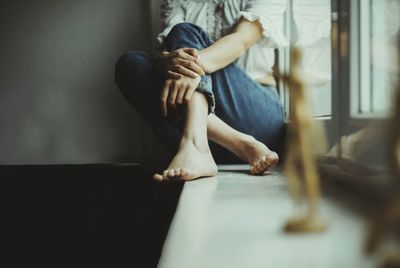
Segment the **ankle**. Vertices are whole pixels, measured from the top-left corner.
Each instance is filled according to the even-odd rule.
[[[255,137],[249,135],[243,134],[238,139],[238,143],[237,143],[240,147],[241,148],[246,148],[251,145],[258,141],[254,138]]]
[[[248,155],[249,149],[251,149],[256,141],[256,139],[255,138],[251,136],[246,134],[241,133],[233,137],[231,137],[230,142],[225,147],[227,148],[237,156],[244,161],[248,161]]]
[[[208,143],[209,142],[205,139],[194,137],[189,137],[183,136],[180,143],[180,148],[184,148],[189,146],[192,147],[193,147],[200,152],[209,152],[210,150]]]

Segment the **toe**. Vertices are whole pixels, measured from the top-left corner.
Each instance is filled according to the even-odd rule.
[[[189,173],[188,169],[184,168],[182,168],[181,171],[181,177],[180,175],[181,179],[186,180],[187,180],[187,178],[189,174]]]
[[[163,175],[163,180],[169,179],[168,178],[168,170],[164,170],[163,174],[162,177]]]
[[[250,171],[250,173],[254,175],[255,173],[255,171],[254,166],[251,166]]]
[[[169,170],[168,171],[167,175],[170,179],[171,178],[175,177],[175,170],[173,169]]]
[[[179,168],[175,169],[175,175],[176,177],[180,177],[181,175],[181,170],[182,169]]]
[[[275,166],[278,162],[279,161],[279,157],[277,153],[273,152],[269,158],[266,158],[266,161],[270,167],[271,167]]]
[[[261,163],[263,170],[267,169],[269,166],[268,162],[266,157],[264,156],[261,161]]]
[[[268,171],[269,167],[268,164],[267,164],[263,162],[262,167],[263,165],[263,167],[260,172],[260,174],[262,174],[267,171]]]
[[[259,160],[256,165],[258,172],[261,172],[263,168],[262,162],[263,164],[263,162]]]
[[[253,170],[253,174],[258,175],[264,172],[265,170],[264,163],[261,158],[260,160],[259,160],[252,166],[254,167]]]
[[[163,180],[163,176],[159,174],[154,174],[153,177],[154,180],[158,181],[162,181]]]
[[[258,162],[255,162],[252,167],[252,173],[254,174],[258,174],[259,170],[258,166]]]
[[[264,160],[262,157],[258,162],[258,164],[260,168],[261,169],[262,169],[264,164]]]
[[[258,172],[258,165],[257,167],[258,162],[255,162],[252,166],[251,170],[253,175],[254,175],[258,174],[259,170]]]
[[[181,169],[181,174],[182,176],[186,176],[187,174],[187,170],[184,168]]]

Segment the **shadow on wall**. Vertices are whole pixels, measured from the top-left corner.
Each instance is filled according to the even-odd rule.
[[[123,99],[114,82],[114,65],[121,54],[129,50],[151,50],[152,43],[150,15],[151,2],[142,0],[53,1],[49,0],[26,1],[3,1],[0,11],[0,39],[0,164],[36,164],[134,162],[146,153],[152,141],[142,142],[150,134],[144,124],[132,107]]]

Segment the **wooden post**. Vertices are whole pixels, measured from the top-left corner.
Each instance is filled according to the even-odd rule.
[[[316,143],[325,142],[325,138],[320,137],[316,137],[315,125],[312,118],[312,114],[311,105],[307,97],[305,86],[302,78],[300,74],[301,52],[298,48],[292,48],[291,63],[291,70],[290,74],[281,76],[286,82],[290,91],[291,101],[291,108],[288,141],[288,150],[285,163],[284,168],[288,181],[288,189],[295,202],[295,211],[293,216],[288,221],[284,227],[285,232],[319,232],[326,229],[326,224],[318,218],[318,205],[320,197],[319,175],[318,175],[315,158],[313,154],[313,147]]]
[[[391,140],[388,147],[389,154],[391,161],[391,168],[394,180],[393,185],[394,190],[392,194],[385,203],[386,203],[379,215],[373,218],[374,220],[371,225],[370,232],[369,232],[365,249],[368,254],[373,253],[384,236],[389,233],[399,231],[400,227],[400,83],[398,80],[395,90],[396,95],[394,109],[390,122]],[[383,266],[385,268],[400,267],[400,247],[396,251],[386,256]],[[398,75],[400,68],[400,52],[398,49],[397,54],[398,65],[397,74]]]

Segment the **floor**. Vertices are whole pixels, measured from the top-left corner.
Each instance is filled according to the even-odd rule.
[[[171,225],[158,267],[163,268],[221,268],[225,267],[234,268],[263,268],[267,267],[282,268],[291,267],[302,268],[338,268],[377,267],[375,258],[363,256],[362,250],[366,232],[368,208],[362,198],[352,193],[346,192],[334,183],[324,181],[324,195],[320,207],[321,216],[328,224],[328,230],[320,234],[296,235],[283,233],[282,227],[292,211],[292,203],[288,195],[284,176],[275,169],[262,176],[249,176],[247,165],[219,166],[219,172],[217,176],[185,183],[174,218]]]
[[[2,208],[1,213],[2,231],[3,257],[8,257],[14,262],[29,260],[31,264],[54,261],[64,263],[87,263],[91,265],[101,263],[101,267],[138,267],[156,267],[166,235],[178,201],[182,184],[166,185],[155,183],[139,164],[108,164],[106,165],[50,165],[28,166],[0,166]],[[115,264],[128,264],[123,266]]]

